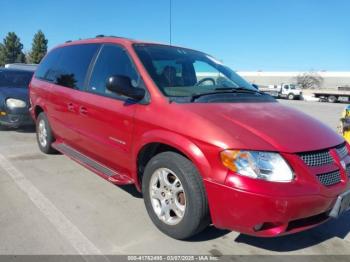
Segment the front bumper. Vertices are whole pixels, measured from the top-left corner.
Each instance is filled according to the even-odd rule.
[[[329,215],[336,202],[339,195],[346,191],[350,190],[350,159],[349,155],[342,159],[342,161],[335,156],[336,162],[320,167],[309,168],[297,155],[283,153],[282,155],[294,168],[296,175],[295,179],[291,182],[285,183],[277,183],[253,179],[229,172],[224,183],[220,183],[211,179],[204,179],[212,221],[215,226],[219,228],[232,230],[251,235],[266,237],[271,237],[299,232],[316,226],[330,219]],[[340,170],[341,180],[336,184],[330,186],[322,185],[315,174],[331,172],[336,169]],[[346,169],[342,168],[345,164]],[[334,156],[335,152],[331,150]]]
[[[336,201],[337,197],[328,197],[320,195],[287,196],[281,197],[257,194],[250,192],[243,191],[209,181],[205,181],[205,184],[208,196],[213,224],[219,228],[232,230],[251,235],[265,237],[270,237],[294,233],[314,227],[328,220],[329,218],[329,213]]]
[[[1,125],[12,128],[16,128],[21,126],[25,126],[34,125],[34,122],[32,118],[29,113],[21,113],[23,114],[17,113],[6,113],[6,115],[0,115],[0,125]]]

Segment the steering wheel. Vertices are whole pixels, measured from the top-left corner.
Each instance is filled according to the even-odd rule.
[[[211,81],[213,84],[214,86],[216,84],[215,79],[209,77],[205,77],[207,78],[204,78],[199,81],[195,84],[195,86],[199,86],[203,84],[203,83],[207,81]]]

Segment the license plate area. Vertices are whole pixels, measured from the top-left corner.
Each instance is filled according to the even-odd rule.
[[[337,200],[332,210],[331,211],[329,216],[335,218],[339,217],[342,214],[350,209],[350,190],[349,190],[338,196]]]

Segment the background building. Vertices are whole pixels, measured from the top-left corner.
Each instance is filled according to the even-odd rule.
[[[309,72],[270,72],[259,71],[255,72],[236,72],[247,80],[251,82],[260,86],[277,85],[283,83],[297,83],[297,77],[306,73],[306,74]],[[335,89],[341,86],[350,86],[350,72],[335,72],[322,71],[318,72],[311,72],[323,78],[323,84],[319,87],[326,89]]]

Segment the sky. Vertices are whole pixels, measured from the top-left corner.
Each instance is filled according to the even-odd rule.
[[[99,34],[120,36],[169,44],[169,3],[172,1],[172,44],[201,50],[214,56],[235,70],[244,71],[307,71],[311,70],[350,71],[350,0],[95,0],[35,0],[31,1],[21,0],[0,0],[1,8],[0,40],[4,38],[8,32],[13,31],[19,36],[24,46],[24,50],[30,50],[33,36],[37,30],[41,29],[49,41],[49,49],[68,40],[93,37]]]

